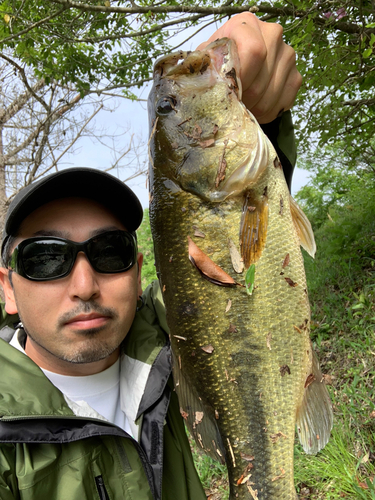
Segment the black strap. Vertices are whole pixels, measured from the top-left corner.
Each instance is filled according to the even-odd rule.
[[[281,149],[278,142],[280,130],[280,126],[282,118],[282,116],[280,116],[270,123],[260,125],[263,131],[267,136],[271,142],[274,147],[282,165],[283,170],[286,181],[290,192],[294,167],[285,153]]]

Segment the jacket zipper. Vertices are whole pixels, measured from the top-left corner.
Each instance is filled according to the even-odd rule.
[[[109,500],[108,494],[104,484],[103,478],[101,475],[96,477],[95,478],[96,485],[100,499],[101,500]]]

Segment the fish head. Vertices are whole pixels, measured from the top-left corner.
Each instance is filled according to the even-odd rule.
[[[231,196],[238,195],[255,183],[267,167],[269,152],[269,144],[255,119],[241,101],[242,91],[239,59],[235,42],[226,38],[216,40],[201,51],[188,52],[180,51],[163,57],[156,61],[154,68],[154,84],[148,99],[150,126],[150,176],[152,181],[153,169],[157,169],[176,187],[195,194],[212,202],[220,202]]]

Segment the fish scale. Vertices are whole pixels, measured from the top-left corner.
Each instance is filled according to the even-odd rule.
[[[306,406],[307,382],[309,375],[321,393],[322,414],[331,415],[321,374],[314,365],[309,336],[310,313],[300,241],[295,219],[304,217],[293,205],[284,177],[271,144],[261,137],[255,120],[238,103],[232,83],[225,80],[237,72],[223,69],[224,76],[216,84],[212,75],[205,75],[198,96],[187,93],[189,79],[209,70],[207,54],[229,49],[221,64],[230,64],[235,57],[229,43],[219,41],[206,48],[204,71],[199,69],[199,52],[193,53],[194,68],[188,65],[190,54],[182,53],[164,58],[155,65],[155,83],[149,99],[151,123],[150,153],[152,158],[150,169],[151,191],[150,215],[158,275],[163,291],[174,359],[174,377],[182,413],[199,446],[219,458],[225,455],[230,484],[230,499],[296,500],[293,475],[293,451],[297,413]],[[245,271],[239,274],[234,271],[228,241],[232,241],[247,261],[245,243],[258,233],[266,235],[264,247],[251,254],[255,265],[255,290],[249,296],[245,287]],[[321,428],[319,414],[316,423],[310,415],[298,424],[300,438],[307,451],[326,442],[330,429]],[[232,281],[232,286],[219,286],[201,261],[194,268],[189,257],[189,237],[205,255],[205,263],[209,257]],[[233,131],[226,112],[235,106]],[[259,171],[245,168],[244,158],[258,166]],[[224,179],[216,177],[220,164],[225,172]],[[178,58],[185,58],[188,69],[184,68],[185,60],[176,67]],[[240,182],[242,175],[253,180]],[[250,231],[248,224],[259,220]],[[322,443],[314,444],[325,434]],[[202,114],[202,103],[206,101],[205,110]],[[222,114],[217,110],[222,103]],[[220,87],[215,95],[215,85]]]

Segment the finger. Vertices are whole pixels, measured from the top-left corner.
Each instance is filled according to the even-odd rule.
[[[245,104],[251,111],[260,123],[267,123],[274,120],[282,110],[286,110],[291,108],[295,100],[298,91],[302,83],[302,78],[295,65],[295,54],[292,48],[285,45],[279,59],[276,61],[272,76],[267,88],[255,105],[252,105],[253,97],[251,94],[252,102],[248,98],[245,92],[243,96],[243,100]]]
[[[200,50],[209,43],[221,37],[227,37],[232,39],[236,43],[239,57],[241,64],[240,75],[243,91],[246,92],[248,105],[250,107],[254,106],[259,100],[267,89],[279,48],[283,44],[282,37],[282,27],[279,25],[261,22],[254,14],[248,13],[244,13],[233,17],[216,31],[207,42],[199,46]]]
[[[279,100],[275,105],[269,112],[261,115],[260,117],[258,113],[254,114],[252,110],[251,111],[257,119],[258,123],[263,124],[271,123],[273,121],[285,111],[291,109],[294,103],[296,94],[293,90],[288,93],[289,98],[288,101],[284,95],[283,99]]]
[[[291,109],[295,101],[299,89],[302,83],[302,77],[296,69],[295,76],[292,74],[285,84],[283,93],[279,100],[271,107],[267,101],[267,94],[264,98],[264,102],[260,101],[257,106],[259,106],[259,112],[256,108],[251,111],[257,119],[259,123],[263,124],[272,122],[281,112]]]
[[[232,39],[236,44],[241,65],[240,74],[243,89],[246,90],[257,80],[260,73],[268,71],[265,65],[268,56],[267,49],[261,29],[263,24],[254,14],[248,13],[244,13],[234,17],[222,26],[222,35]]]
[[[240,41],[238,45],[239,56],[241,63],[241,78],[244,90],[251,89],[251,92],[254,96],[254,100],[258,100],[268,87],[278,55],[284,43],[282,39],[283,28],[277,24],[264,23],[258,20],[256,25],[250,29],[249,20],[246,23],[241,25],[245,32],[241,33],[240,27],[238,30]],[[251,19],[256,16],[252,16]]]

